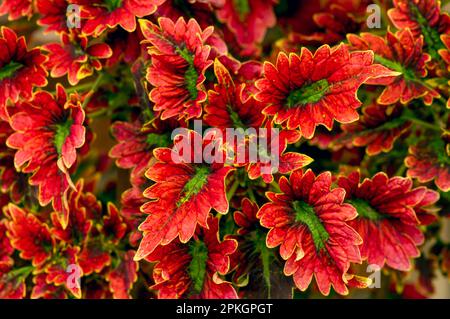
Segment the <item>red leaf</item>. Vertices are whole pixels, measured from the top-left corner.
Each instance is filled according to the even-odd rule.
[[[323,125],[331,131],[334,120],[343,123],[349,123],[357,120],[359,116],[356,110],[361,104],[356,95],[360,86],[370,79],[386,76],[394,76],[398,74],[378,64],[373,64],[373,54],[369,51],[350,52],[345,44],[334,48],[324,45],[317,50],[314,54],[304,47],[299,55],[292,53],[288,56],[283,53],[278,54],[276,65],[266,62],[264,66],[264,78],[257,81],[256,85],[260,91],[256,94],[257,99],[269,105],[264,110],[264,114],[273,116],[275,124],[285,124],[288,129],[300,128],[302,135],[309,139],[313,137],[317,125]]]
[[[7,213],[11,219],[7,224],[11,245],[15,248],[20,251],[20,257],[26,260],[31,260],[33,266],[38,267],[43,265],[50,257],[55,243],[53,238],[47,225],[43,223],[34,215],[12,204],[8,204]]]
[[[139,266],[137,262],[133,260],[135,252],[130,250],[123,255],[120,260],[118,265],[113,269],[106,275],[106,279],[109,283],[109,287],[115,299],[127,299],[131,298],[130,291],[136,281],[139,275],[137,274]]]
[[[225,177],[234,169],[220,163],[206,164],[192,164],[194,157],[206,147],[220,141],[213,136],[210,140],[204,139],[199,149],[194,146],[195,142],[187,146],[193,149],[189,163],[184,162],[176,163],[173,158],[179,155],[170,149],[164,148],[155,149],[154,154],[158,162],[149,169],[145,175],[156,183],[144,191],[144,196],[152,200],[141,207],[142,211],[149,214],[146,219],[138,228],[145,233],[134,260],[140,260],[149,254],[159,245],[167,245],[178,236],[183,244],[188,241],[194,234],[197,225],[207,228],[207,220],[209,212],[213,209],[223,214],[228,213],[228,202],[225,192]],[[186,135],[180,135],[178,140],[176,140],[174,149],[183,149],[183,141]],[[190,141],[202,140],[198,133],[191,130],[188,134]],[[219,156],[223,160],[225,156]]]

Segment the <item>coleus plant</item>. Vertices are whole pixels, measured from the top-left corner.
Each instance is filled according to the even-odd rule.
[[[450,203],[450,34],[449,1],[427,0],[332,0],[318,1],[264,0],[25,0],[3,0],[0,9],[0,125],[0,298],[290,298],[347,297],[424,298],[435,293],[434,279],[439,272],[450,278],[450,238],[441,231],[448,222]],[[241,139],[227,136],[228,131],[249,133]],[[269,140],[266,149],[254,148],[262,140]],[[240,159],[240,150],[249,151]]]

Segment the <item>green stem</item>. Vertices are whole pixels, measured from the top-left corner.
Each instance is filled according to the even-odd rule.
[[[403,163],[398,169],[395,174],[395,176],[403,176],[406,170],[406,167]]]
[[[92,87],[96,83],[91,81],[91,82],[84,83],[76,86],[69,87],[65,89],[66,93],[68,93],[84,91]]]
[[[249,187],[248,190],[248,194],[251,200],[255,203],[256,203],[256,198],[254,193],[251,187]]]
[[[430,109],[432,115],[435,122],[440,127],[445,127],[445,124],[442,124],[446,122],[447,121],[442,121],[439,115],[440,111],[437,105],[433,104]]]
[[[236,178],[231,187],[228,191],[227,194],[227,198],[229,202],[231,199],[234,195],[239,185],[239,180]]]
[[[105,74],[106,73],[100,73],[96,80],[92,86],[91,90],[89,91],[87,97],[86,95],[85,99],[82,104],[83,110],[89,102],[92,97],[93,93],[95,93],[99,86]]]
[[[265,280],[268,292],[268,299],[271,299],[271,290],[270,269],[270,255],[268,250],[264,241],[264,243],[261,247],[260,251],[261,255],[261,259],[263,267],[263,272],[264,280]]]
[[[99,118],[99,117],[103,116],[103,115],[108,113],[108,110],[106,109],[102,109],[96,112],[90,113],[89,116],[91,119]]]
[[[438,132],[442,132],[442,130],[439,126],[433,125],[429,123],[416,118],[411,116],[404,116],[402,117],[416,124]]]
[[[274,191],[278,193],[282,193],[282,192],[278,184],[278,182],[277,184],[274,180],[270,185],[274,188]]]
[[[8,275],[12,277],[22,277],[26,278],[34,269],[34,267],[32,266],[28,266],[20,268],[9,272]]]

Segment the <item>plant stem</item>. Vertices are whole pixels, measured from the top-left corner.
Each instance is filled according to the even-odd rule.
[[[264,280],[265,280],[268,292],[268,299],[271,299],[271,290],[270,269],[270,257],[269,252],[266,246],[264,241],[260,249],[262,265],[263,265],[263,272]]]
[[[239,185],[239,180],[236,178],[231,187],[228,191],[227,194],[227,198],[229,202],[231,199],[234,195]]]
[[[91,90],[88,93],[83,102],[82,106],[83,110],[89,102],[92,96],[96,91],[100,85],[101,82],[105,74],[106,73],[100,73],[96,80],[92,86]]]
[[[83,91],[92,87],[94,87],[93,86],[95,82],[88,82],[75,86],[69,87],[65,89],[66,93],[71,93],[77,91],[77,92],[82,91]]]
[[[442,129],[438,126],[433,125],[429,123],[418,119],[410,116],[405,116],[404,118],[416,124],[427,128],[435,131],[442,132]]]
[[[403,176],[403,175],[406,170],[406,167],[403,163],[398,169],[395,174],[395,176]]]
[[[248,194],[251,200],[255,203],[256,203],[256,198],[254,193],[251,187],[249,187],[248,190]]]
[[[277,182],[273,181],[270,185],[274,188],[275,192],[282,193],[282,192]]]
[[[26,278],[34,269],[34,267],[32,266],[27,266],[25,267],[20,268],[9,272],[8,275],[10,275],[12,277],[22,277]]]

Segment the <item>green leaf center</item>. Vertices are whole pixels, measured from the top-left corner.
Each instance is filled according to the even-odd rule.
[[[442,167],[446,166],[450,166],[450,157],[447,155],[446,150],[446,145],[444,141],[440,138],[436,138],[430,142],[429,145],[432,150],[436,155],[437,159],[437,161]]]
[[[227,110],[229,114],[231,120],[233,124],[233,127],[238,128],[246,129],[246,126],[242,121],[238,113],[233,110],[232,106],[228,105],[227,106]]]
[[[202,290],[206,274],[207,269],[208,251],[206,244],[202,241],[196,240],[189,243],[189,254],[193,257],[188,267],[188,272],[190,277],[192,281],[192,292],[195,294],[199,294]]]
[[[290,108],[294,107],[301,106],[312,103],[316,103],[321,100],[326,93],[327,93],[330,88],[330,83],[325,79],[320,80],[308,85],[305,85],[297,89],[292,91],[289,95],[287,99],[287,106]]]
[[[420,25],[421,31],[424,37],[425,43],[429,46],[428,50],[433,59],[440,60],[440,56],[437,51],[445,48],[442,42],[441,43],[439,32],[435,29],[430,26],[427,19],[423,16],[418,7],[411,1],[409,4],[410,12],[414,15],[413,19]]]
[[[108,11],[111,12],[119,8],[122,4],[122,0],[104,0],[104,3]]]
[[[191,179],[186,183],[183,189],[182,194],[180,198],[177,203],[177,207],[179,207],[190,200],[194,196],[199,193],[206,184],[210,173],[210,168],[205,166],[195,167],[195,172]]]
[[[380,220],[384,218],[384,216],[376,211],[367,201],[359,198],[354,198],[347,201],[349,203],[355,207],[359,215],[364,218],[369,220],[376,221]]]
[[[237,13],[238,13],[240,21],[242,22],[246,20],[246,18],[250,12],[250,8],[249,1],[247,0],[233,0],[233,6]]]
[[[23,64],[13,61],[12,61],[0,68],[0,81],[6,78],[10,78],[20,69],[24,66]]]
[[[162,147],[166,147],[170,146],[171,143],[171,139],[165,134],[148,133],[146,140],[147,144],[151,146]]]
[[[199,75],[198,74],[194,64],[194,59],[192,55],[187,48],[177,48],[176,51],[188,64],[187,70],[186,71],[184,75],[185,85],[186,83],[186,88],[189,93],[191,100],[196,100],[198,96],[197,83]]]
[[[315,212],[313,207],[302,201],[293,201],[293,208],[295,212],[295,221],[306,225],[311,233],[315,247],[318,252],[325,248],[325,244],[329,238],[329,235],[318,216]]]
[[[402,73],[405,80],[410,81],[418,81],[415,73],[414,70],[405,67],[401,64],[390,60],[378,55],[375,55],[374,61],[383,65],[389,68],[394,71]]]
[[[73,123],[73,120],[69,120],[65,122],[60,124],[56,124],[55,127],[54,145],[55,145],[58,155],[61,155],[62,152],[62,148],[66,140],[66,139],[70,134],[70,129]]]

